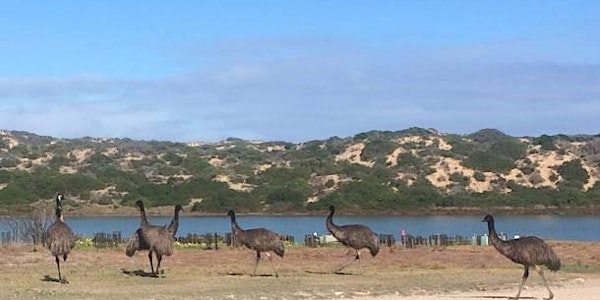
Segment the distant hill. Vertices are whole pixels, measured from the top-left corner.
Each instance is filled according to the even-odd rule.
[[[263,142],[232,138],[216,143],[179,143],[160,141],[139,141],[128,139],[99,139],[95,138],[61,139],[20,131],[0,131],[0,208],[29,210],[39,201],[48,201],[59,191],[69,195],[70,205],[111,208],[130,206],[138,199],[143,199],[151,206],[181,204],[200,212],[221,212],[229,208],[250,212],[307,212],[324,209],[331,203],[355,212],[381,212],[478,207],[552,207],[557,208],[596,207],[600,198],[599,179],[600,137],[596,135],[521,137],[512,137],[494,129],[484,129],[468,135],[442,134],[433,129],[412,128],[399,131],[370,131],[343,138],[335,137],[296,144],[283,141]]]

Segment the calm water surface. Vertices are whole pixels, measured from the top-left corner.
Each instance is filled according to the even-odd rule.
[[[339,225],[354,223],[365,224],[378,233],[392,234],[398,239],[403,229],[408,234],[424,236],[435,234],[459,235],[469,237],[475,234],[482,234],[487,232],[487,225],[481,222],[482,216],[419,216],[415,217],[395,216],[334,216],[334,222]],[[498,232],[504,232],[510,237],[517,235],[534,235],[548,239],[587,241],[600,241],[600,216],[496,216],[496,228]],[[293,235],[298,242],[304,241],[304,235],[314,233],[323,234],[327,233],[325,226],[325,216],[248,216],[238,215],[237,219],[238,223],[242,228],[265,227],[280,233]],[[66,217],[65,220],[78,235],[93,236],[95,232],[106,232],[121,231],[124,237],[130,236],[139,226],[139,217]],[[181,216],[178,235],[183,236],[189,233],[225,233],[230,231],[230,222],[227,216]],[[171,217],[149,217],[150,222],[157,225],[170,223]],[[3,217],[0,221],[0,231],[8,230],[7,223],[9,218]]]

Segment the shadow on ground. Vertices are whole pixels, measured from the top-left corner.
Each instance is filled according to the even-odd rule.
[[[163,277],[165,276],[160,276],[157,274],[152,273],[143,271],[144,270],[129,270],[121,269],[121,271],[125,274],[130,276],[149,277],[156,278]]]

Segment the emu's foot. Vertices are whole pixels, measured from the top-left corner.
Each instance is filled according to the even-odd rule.
[[[63,277],[59,279],[59,282],[62,284],[69,284],[69,281],[65,278],[67,277]]]
[[[544,298],[544,299],[549,300],[553,299],[554,297],[553,293],[551,291],[548,298]]]

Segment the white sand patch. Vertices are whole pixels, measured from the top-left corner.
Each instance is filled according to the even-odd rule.
[[[216,150],[221,151],[231,149],[236,147],[236,145],[232,144],[228,144],[230,145],[224,145],[218,146],[215,148]]]
[[[424,143],[424,146],[427,147],[433,145],[433,141],[429,138],[425,138],[420,136],[408,136],[406,137],[402,137],[397,139],[396,142],[397,142],[402,145],[411,143],[415,144],[419,144]]]
[[[3,183],[1,184],[0,185],[0,190],[6,189],[5,188],[9,185],[7,183]]]
[[[123,158],[123,160],[130,161],[137,161],[145,159],[147,156],[140,153],[127,153]]]
[[[195,205],[194,204],[198,203],[199,205],[203,200],[203,198],[191,198],[187,201],[189,201],[188,207],[191,208]]]
[[[571,141],[570,146],[576,149],[580,148],[585,145],[587,144],[583,142],[572,142]]]
[[[244,182],[245,183],[232,182],[231,178],[229,176],[225,175],[216,175],[214,179],[216,181],[227,183],[230,189],[238,191],[242,191],[247,192],[254,190],[254,186]]]
[[[45,153],[45,156],[42,156],[38,158],[31,160],[33,159],[22,158],[17,166],[18,169],[22,170],[26,170],[30,168],[30,167],[37,166],[47,165],[50,160],[54,157],[54,153]]]
[[[34,164],[32,165],[44,165],[48,163],[54,156],[54,154],[52,153],[45,153],[46,155],[32,160],[30,161]]]
[[[189,179],[193,177],[193,175],[182,174],[178,174],[167,176],[155,174],[152,175],[152,180],[153,182],[165,184],[169,182],[169,179],[173,178],[178,179],[181,181],[184,181]]]
[[[587,183],[584,184],[583,189],[586,191],[594,187],[595,185],[598,181],[598,173],[596,169],[589,165],[589,163],[585,162],[582,161],[582,166],[587,172],[589,177]]]
[[[308,197],[306,202],[308,203],[312,203],[317,202],[319,201],[319,197],[317,196],[311,196],[313,197]]]
[[[351,180],[353,179],[344,174],[336,174],[322,175],[316,176],[318,175],[313,174],[309,180],[309,184],[316,190],[318,191],[318,195],[307,198],[307,203],[316,202],[320,199],[320,196],[326,195],[339,189],[341,183],[353,181]]]
[[[125,170],[131,169],[132,167],[131,161],[125,160],[119,160],[118,163],[121,168]]]
[[[519,138],[519,141],[523,143],[529,143],[527,144],[531,143],[531,139],[527,138],[521,138],[523,137]]]
[[[552,188],[556,188],[558,183],[563,180],[557,170],[562,164],[579,158],[578,156],[570,152],[562,155],[554,151],[542,151],[540,145],[530,146],[530,154],[525,158],[531,161],[531,165],[535,167],[535,170],[532,174],[526,175],[519,169],[512,169],[509,174],[503,177],[508,180],[513,180],[519,184],[526,187],[535,188],[545,187]],[[599,180],[598,173],[595,167],[588,162],[581,160],[582,168],[587,172],[589,177],[588,181],[584,184],[583,189],[586,191],[593,187]],[[533,176],[539,176],[541,182],[532,183],[529,179]],[[525,159],[517,161],[517,167],[521,167],[526,164]],[[570,143],[576,147],[580,147],[584,143]],[[554,182],[550,179],[553,177],[558,178]]]
[[[256,166],[254,170],[254,174],[256,175],[260,173],[264,172],[269,169],[274,165],[271,164],[264,164]]]
[[[363,165],[369,167],[373,167],[375,163],[374,161],[363,161],[360,156],[365,147],[365,143],[358,143],[353,145],[348,146],[344,152],[339,154],[335,156],[335,161],[348,161],[352,163]]]
[[[398,148],[397,148],[388,155],[386,157],[386,165],[390,167],[393,167],[397,165],[398,156],[403,153],[407,152],[404,148],[400,147]]]
[[[267,146],[266,151],[268,152],[285,151],[285,146],[281,145],[276,145],[274,146]]]
[[[549,151],[547,152],[529,154],[527,157],[532,163],[536,170],[535,174],[537,174],[542,180],[542,181],[534,185],[530,182],[522,183],[521,184],[527,187],[545,187],[556,188],[558,182],[562,181],[562,179],[555,169],[564,163],[578,158],[574,154],[570,153],[563,155],[561,155],[554,151]],[[514,169],[504,178],[517,181],[519,177],[525,177],[520,170]],[[553,177],[559,178],[554,182],[550,179]],[[522,164],[522,160],[516,162],[518,166]],[[535,149],[539,149],[539,147],[535,147]]]
[[[452,149],[452,146],[445,141],[442,137],[432,137],[412,136],[402,137],[394,140],[401,145],[412,144],[422,145],[422,147],[431,147],[436,141],[438,145],[438,149],[447,151]]]
[[[531,188],[534,187],[534,185],[523,172],[519,169],[515,168],[516,169],[511,169],[509,173],[504,175],[503,174],[503,178],[509,181],[511,180],[522,186]],[[542,183],[535,185],[538,187],[542,187],[542,185],[540,184],[546,184],[548,183],[544,180]],[[535,174],[536,177],[538,173],[537,171],[529,175],[531,176]]]
[[[69,166],[60,166],[59,171],[59,173],[64,174],[73,174],[78,172],[78,171],[75,167]]]
[[[461,161],[453,158],[445,157],[441,157],[439,161],[433,167],[435,171],[425,177],[431,182],[431,184],[439,188],[446,189],[453,183],[450,179],[450,176],[455,173],[459,173],[471,179],[466,189],[475,192],[480,193],[493,190],[494,188],[490,181],[498,178],[497,174],[490,172],[481,172],[486,178],[482,181],[476,181],[473,177],[475,170],[463,166]]]
[[[116,187],[114,186],[108,186],[102,189],[90,191],[90,195],[91,194],[94,196],[103,196],[111,194],[115,192],[116,191]]]
[[[191,142],[186,144],[188,145],[186,146],[191,147],[199,147],[204,145],[207,143],[201,142]]]
[[[19,145],[19,142],[15,139],[13,137],[7,136],[9,137],[4,137],[3,139],[8,146],[10,150],[11,149]]]
[[[11,149],[19,145],[19,142],[15,139],[13,137],[11,133],[7,131],[3,130],[0,130],[0,134],[1,138],[7,145],[9,149]]]
[[[119,159],[119,166],[124,169],[131,169],[132,165],[131,161],[138,161],[143,159],[147,157],[146,156],[140,153],[127,153],[123,158]]]
[[[77,163],[81,163],[86,159],[92,155],[94,154],[94,150],[90,148],[85,148],[83,149],[76,149],[70,152],[70,155],[75,158],[76,162]]]
[[[445,142],[445,140],[441,138],[437,138],[438,142],[438,147],[440,150],[444,150],[447,151],[452,150],[453,147],[449,144]]]
[[[224,159],[220,159],[216,157],[214,157],[209,160],[209,164],[214,167],[221,167],[224,163],[225,160]]]
[[[102,153],[103,155],[108,156],[114,156],[118,154],[118,148],[116,147],[109,147],[111,148],[106,148]]]
[[[398,172],[396,176],[396,179],[406,182],[406,183],[408,186],[412,186],[417,179],[417,176],[414,174],[399,172]]]
[[[339,188],[339,184],[342,182],[348,182],[353,180],[344,174],[328,174],[330,175],[311,176],[310,180],[309,180],[311,185],[319,187],[323,187],[326,190],[334,190],[338,188]],[[326,185],[330,182],[332,182],[331,187],[326,187]]]

